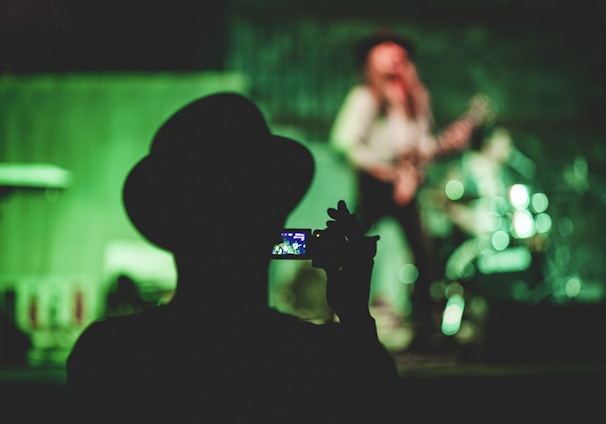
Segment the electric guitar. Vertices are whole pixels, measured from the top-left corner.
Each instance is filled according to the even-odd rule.
[[[437,138],[436,148],[428,155],[421,156],[417,153],[404,155],[398,158],[393,183],[393,201],[400,206],[404,206],[410,203],[423,181],[427,165],[435,158],[466,149],[471,135],[474,129],[481,124],[493,120],[495,115],[494,109],[491,105],[488,97],[483,94],[477,94],[470,100],[468,109],[464,114],[449,125]]]

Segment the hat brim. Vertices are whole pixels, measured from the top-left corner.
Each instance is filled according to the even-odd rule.
[[[260,140],[253,156],[228,159],[222,166],[219,158],[208,157],[194,168],[189,164],[181,166],[151,153],[139,161],[128,174],[123,187],[123,202],[125,210],[135,228],[150,242],[164,249],[173,250],[179,242],[179,236],[187,225],[193,225],[192,221],[211,229],[218,219],[233,220],[237,218],[244,220],[253,219],[260,225],[259,219],[285,219],[307,192],[313,178],[315,168],[313,156],[307,147],[292,139],[277,135],[269,134]]]

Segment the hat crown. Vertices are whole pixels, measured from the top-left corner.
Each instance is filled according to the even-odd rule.
[[[241,95],[234,93],[219,93],[193,101],[173,114],[161,127],[157,132],[151,144],[150,153],[155,156],[167,158],[175,157],[180,158],[190,158],[192,153],[198,153],[206,156],[219,155],[239,153],[246,154],[246,150],[258,149],[264,147],[259,143],[251,143],[251,139],[262,138],[269,135],[269,130],[265,120],[258,108],[248,99]]]
[[[403,48],[408,54],[409,59],[413,59],[415,55],[415,46],[412,40],[400,35],[389,29],[385,28],[381,28],[359,40],[354,47],[354,55],[355,61],[358,67],[363,67],[365,66],[368,53],[376,46],[388,42],[396,44]]]

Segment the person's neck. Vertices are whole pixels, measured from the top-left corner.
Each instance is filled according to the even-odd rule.
[[[234,259],[230,260],[217,259],[212,261],[200,260],[196,261],[176,260],[178,278],[176,291],[171,303],[182,310],[191,310],[199,313],[241,315],[256,315],[268,310],[268,263],[250,261]]]

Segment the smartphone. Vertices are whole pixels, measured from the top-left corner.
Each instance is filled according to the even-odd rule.
[[[286,228],[281,231],[281,241],[272,248],[271,259],[291,259],[306,260],[311,259],[311,244],[312,230],[307,228]]]

